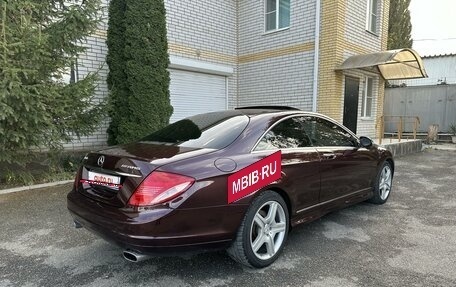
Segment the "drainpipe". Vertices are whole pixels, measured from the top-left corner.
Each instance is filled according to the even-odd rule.
[[[317,106],[318,88],[318,84],[319,62],[319,54],[320,28],[321,4],[321,0],[316,0],[316,13],[315,28],[314,51],[314,56],[313,79],[313,85],[312,106],[312,110],[313,112],[317,112]]]

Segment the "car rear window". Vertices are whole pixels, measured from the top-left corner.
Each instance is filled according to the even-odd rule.
[[[150,141],[164,143],[171,143],[182,147],[205,148],[221,149],[232,143],[242,132],[247,126],[249,119],[246,115],[241,114],[237,111],[227,111],[223,112],[216,112],[197,115],[178,121],[167,126],[166,127],[151,134],[142,139],[142,141]]]

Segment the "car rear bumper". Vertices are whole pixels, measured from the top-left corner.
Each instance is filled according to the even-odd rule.
[[[123,248],[140,252],[146,254],[155,254],[160,253],[169,254],[184,251],[227,248],[233,239],[245,213],[247,206],[243,205],[229,205],[217,207],[186,209],[155,208],[149,210],[137,211],[109,206],[93,200],[73,190],[67,196],[68,210],[75,221],[91,232]]]

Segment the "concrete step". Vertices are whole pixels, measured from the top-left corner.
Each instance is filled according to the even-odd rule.
[[[387,149],[392,153],[394,157],[399,157],[404,155],[411,154],[419,152],[421,152],[423,147],[423,141],[420,139],[415,139],[417,140],[411,139],[404,139],[399,142],[397,139],[383,139],[382,142],[381,146]],[[379,144],[379,140],[378,139],[374,139],[375,144]]]

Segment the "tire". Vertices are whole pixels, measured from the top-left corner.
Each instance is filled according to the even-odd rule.
[[[392,189],[393,170],[391,165],[389,162],[385,161],[382,166],[377,175],[373,189],[373,193],[374,193],[373,197],[368,200],[368,202],[376,204],[384,204],[388,199]]]
[[[227,250],[228,254],[237,262],[249,267],[262,268],[272,264],[279,256],[283,248],[287,238],[289,227],[289,213],[286,203],[280,195],[272,191],[266,191],[254,199],[247,212],[240,226],[235,239],[231,246]]]

